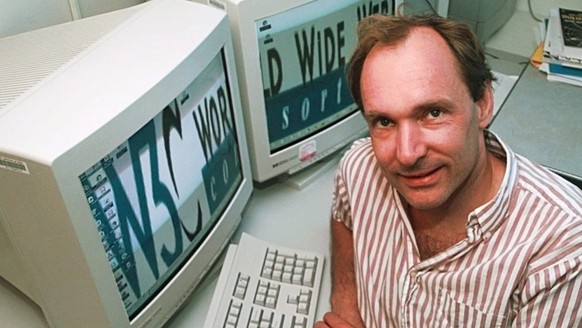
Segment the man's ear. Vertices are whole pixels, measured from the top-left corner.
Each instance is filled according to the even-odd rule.
[[[493,118],[494,104],[493,92],[492,85],[491,81],[487,81],[485,87],[484,92],[481,98],[476,103],[478,111],[478,115],[479,127],[483,129],[487,128]]]

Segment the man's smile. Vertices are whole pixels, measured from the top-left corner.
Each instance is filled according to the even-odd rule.
[[[419,171],[404,173],[398,173],[397,175],[400,180],[403,181],[406,186],[415,188],[424,187],[428,187],[435,184],[438,180],[444,167],[440,166],[434,169],[430,170]]]

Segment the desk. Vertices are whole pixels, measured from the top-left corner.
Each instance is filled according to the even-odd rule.
[[[516,152],[565,175],[569,176],[574,180],[582,181],[582,88],[562,83],[548,82],[545,75],[529,64],[491,125],[491,130],[495,132]]]

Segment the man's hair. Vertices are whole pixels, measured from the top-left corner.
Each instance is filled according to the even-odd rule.
[[[405,41],[412,30],[421,27],[430,28],[439,33],[446,42],[457,62],[460,73],[468,89],[473,101],[478,101],[483,96],[487,83],[496,80],[485,60],[485,56],[481,46],[475,35],[467,25],[434,15],[430,16],[390,16],[379,14],[375,14],[362,19],[358,26],[358,44],[347,66],[347,75],[349,87],[356,103],[363,112],[363,107],[360,88],[360,81],[363,66],[367,56],[375,45],[395,46]],[[438,58],[435,58],[435,64],[438,64]]]

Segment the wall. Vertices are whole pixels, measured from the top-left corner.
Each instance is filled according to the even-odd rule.
[[[143,3],[146,0],[0,0],[0,38],[37,29],[70,21],[76,18],[86,17],[135,5],[139,3]]]
[[[0,0],[0,37],[8,36],[52,25],[66,22],[72,20],[72,16],[68,0]]]
[[[496,33],[492,37],[486,46],[490,48],[501,50],[525,57],[530,57],[543,38],[540,32],[539,23],[530,15],[528,7],[528,0],[517,0],[515,13],[505,25]],[[552,7],[565,7],[573,9],[582,10],[582,0],[530,0],[534,15],[539,19],[547,18]]]
[[[540,18],[545,17],[548,15],[550,8],[555,7],[568,7],[574,9],[578,9],[582,10],[582,4],[580,0],[530,0],[532,9],[536,16]],[[519,11],[528,12],[528,0],[517,0],[516,9]]]
[[[120,9],[129,7],[137,4],[145,2],[145,0],[70,0],[74,8],[74,3],[78,3],[80,17],[86,17],[108,12]]]

